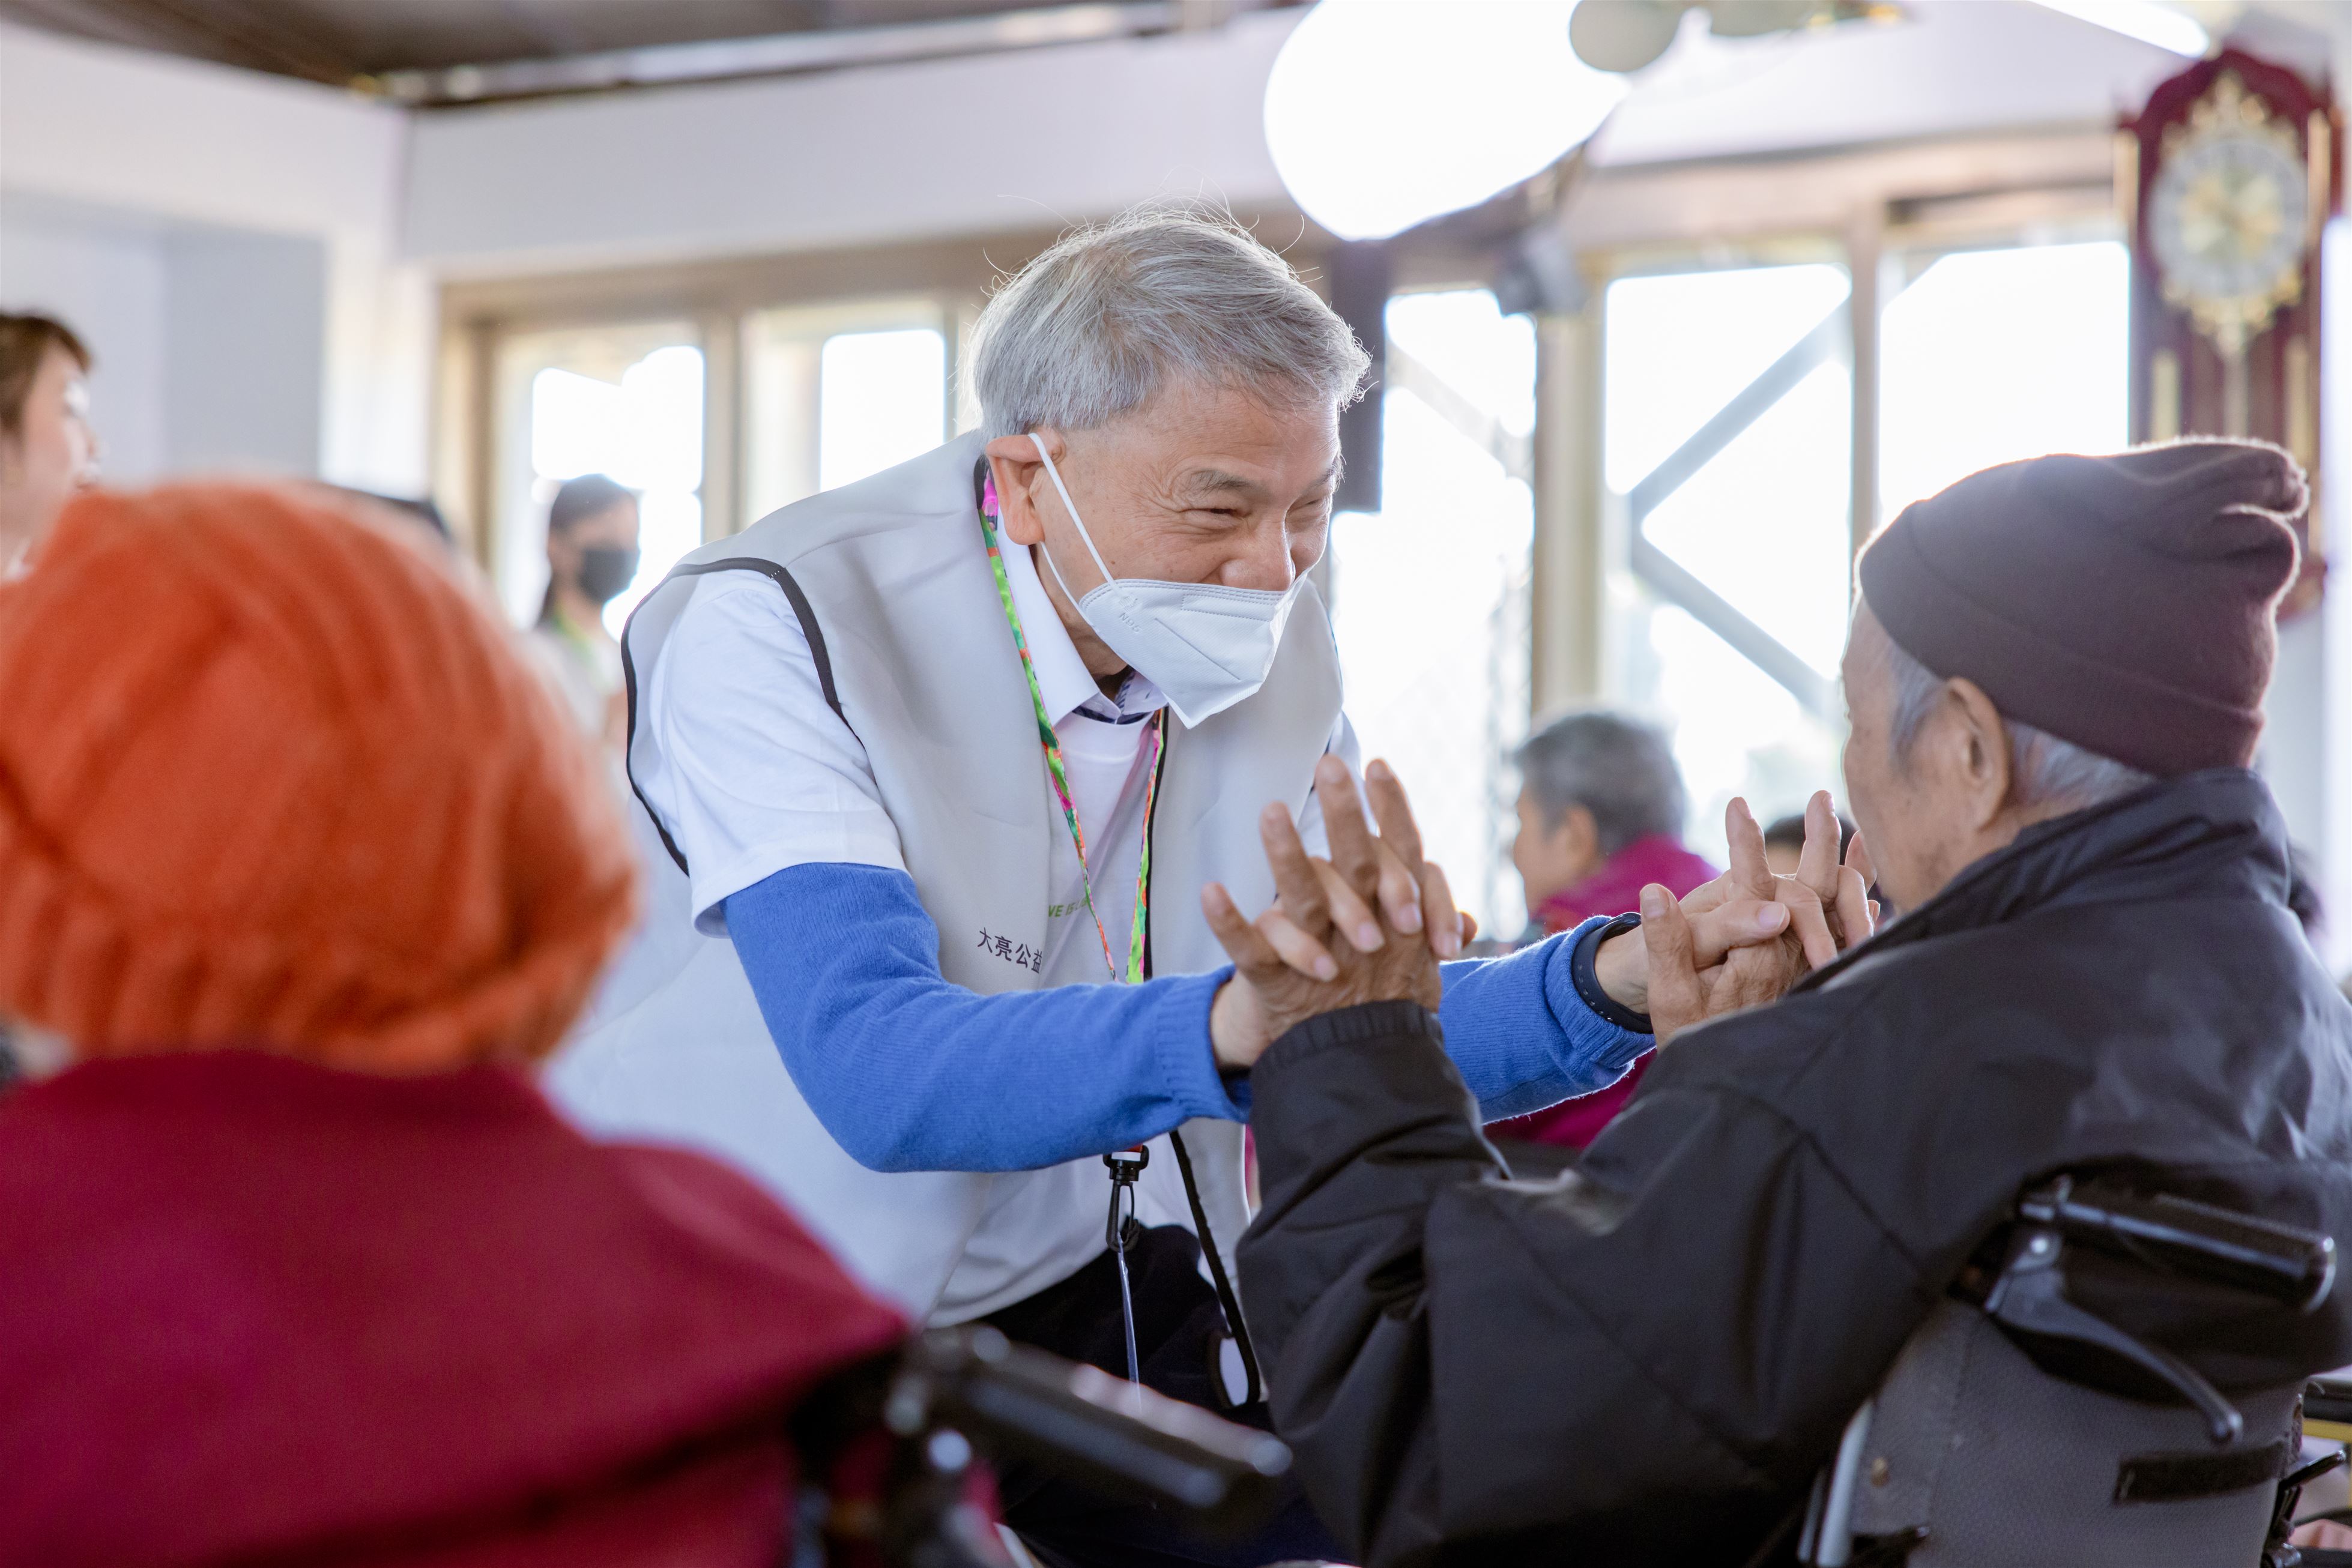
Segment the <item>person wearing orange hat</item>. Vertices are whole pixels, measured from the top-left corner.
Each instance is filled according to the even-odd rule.
[[[899,1342],[903,1320],[854,1284],[792,1218],[730,1171],[683,1152],[591,1144],[550,1111],[528,1074],[564,1031],[634,910],[632,858],[587,750],[488,609],[413,540],[320,496],[254,486],[190,485],[75,500],[30,569],[0,592],[0,1005],[58,1069],[0,1097],[0,1563],[121,1565],[272,1561],[383,1564],[772,1563],[791,1556],[794,1468],[782,1420],[818,1379]]]

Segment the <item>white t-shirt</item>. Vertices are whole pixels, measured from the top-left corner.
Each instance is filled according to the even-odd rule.
[[[642,719],[655,727],[656,760],[635,781],[690,867],[690,908],[698,930],[724,935],[724,899],[795,864],[844,862],[905,870],[901,847],[860,741],[826,703],[803,627],[778,586],[761,572],[725,571],[702,575],[665,645],[644,700]],[[1087,846],[1095,904],[1114,962],[1123,974],[1133,913],[1147,772],[1143,740],[1165,698],[1149,680],[1130,672],[1115,700],[1102,693],[1046,595],[1029,550],[1013,546],[1003,558],[1047,714],[1060,743]],[[986,1212],[934,1312],[935,1321],[961,1321],[1016,1301],[1068,1276],[1102,1249],[1107,1186],[1098,1160],[996,1176]],[[1042,983],[1056,986],[1106,982],[1104,940],[1088,916],[1079,862],[1048,779],[1045,786],[1054,846]],[[1165,1150],[1156,1155],[1139,1194],[1138,1214],[1146,1225],[1191,1222]],[[1310,797],[1299,824],[1311,852],[1323,853],[1321,814]],[[1328,744],[1354,766],[1355,737],[1342,716]]]

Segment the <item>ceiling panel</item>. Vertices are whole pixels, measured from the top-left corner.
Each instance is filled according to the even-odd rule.
[[[338,83],[392,71],[557,57],[666,44],[919,23],[1030,9],[1042,0],[1006,5],[1001,0],[0,0],[0,16],[56,31]]]

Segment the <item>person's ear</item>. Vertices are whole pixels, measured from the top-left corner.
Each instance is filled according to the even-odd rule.
[[[1955,779],[1967,804],[1970,828],[1990,828],[2010,803],[2014,765],[2006,726],[1989,696],[1974,683],[1961,676],[1946,682],[1946,707],[1954,729]]]
[[[1000,506],[1000,523],[1008,540],[1025,547],[1042,543],[1045,536],[1043,517],[1039,510],[1039,487],[1050,488],[1052,482],[1038,455],[1038,447],[1028,434],[995,437],[982,450],[990,463]],[[1055,464],[1066,464],[1067,446],[1060,432],[1048,428],[1036,433]]]

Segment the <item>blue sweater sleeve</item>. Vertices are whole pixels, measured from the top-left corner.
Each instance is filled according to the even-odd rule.
[[[1626,1030],[1602,1019],[1577,994],[1571,971],[1576,945],[1603,919],[1595,919],[1502,959],[1461,961],[1442,966],[1444,994],[1441,1013],[1446,1050],[1489,1121],[1522,1114],[1609,1086],[1655,1043],[1652,1036]]]
[[[1028,1170],[1135,1145],[1202,1115],[1238,1120],[1246,1108],[1223,1087],[1210,1046],[1208,1009],[1225,972],[1155,979],[1139,986],[1084,985],[985,997],[945,981],[939,966],[940,936],[904,871],[849,863],[808,863],[784,869],[725,900],[726,924],[785,1067],[827,1131],[860,1163],[877,1170]]]

